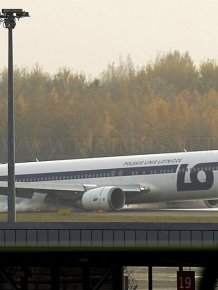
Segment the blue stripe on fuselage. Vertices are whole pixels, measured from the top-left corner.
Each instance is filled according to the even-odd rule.
[[[124,168],[104,169],[96,169],[88,170],[72,171],[62,172],[40,173],[33,173],[16,175],[16,181],[25,181],[32,182],[41,181],[64,180],[74,179],[101,178],[113,177],[122,176],[148,175],[167,174],[171,174],[176,172],[178,164],[174,165],[165,165],[157,166],[135,167]],[[7,181],[7,176],[0,176],[0,181]]]

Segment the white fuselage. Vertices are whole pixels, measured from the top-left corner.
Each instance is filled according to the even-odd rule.
[[[39,162],[21,163],[16,164],[16,182],[48,182],[77,185],[79,184],[88,185],[96,185],[97,187],[112,186],[121,187],[131,185],[144,185],[150,188],[149,192],[136,195],[136,199],[131,195],[132,203],[138,203],[172,201],[188,200],[211,199],[218,199],[218,151],[212,151],[190,152],[144,155],[92,158],[72,160],[50,161]],[[0,181],[7,181],[7,165],[2,164],[0,167]]]

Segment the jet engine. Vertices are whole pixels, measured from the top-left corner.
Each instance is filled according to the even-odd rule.
[[[125,204],[125,195],[122,189],[112,186],[105,186],[107,187],[102,187],[91,189],[87,191],[83,194],[81,204],[82,202],[82,207],[87,210],[103,209],[104,210],[119,210],[123,208]]]
[[[204,200],[205,205],[209,208],[217,208],[218,206],[218,200],[216,199],[214,200]]]

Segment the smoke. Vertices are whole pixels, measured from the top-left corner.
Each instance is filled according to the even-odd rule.
[[[19,212],[26,211],[39,211],[42,207],[43,209],[43,201],[46,195],[38,193],[34,193],[32,199],[16,198],[16,211],[21,211]],[[8,203],[7,198],[6,196],[0,196],[0,212],[7,212],[8,207]]]

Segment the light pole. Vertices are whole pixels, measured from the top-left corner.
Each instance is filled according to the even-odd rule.
[[[2,9],[2,13],[0,13],[0,18],[3,22],[4,27],[8,29],[8,222],[15,222],[16,220],[15,197],[16,197],[15,188],[15,135],[14,114],[14,108],[13,85],[13,43],[12,32],[16,25],[16,19],[18,19],[29,16],[29,13],[24,11],[21,9]]]

